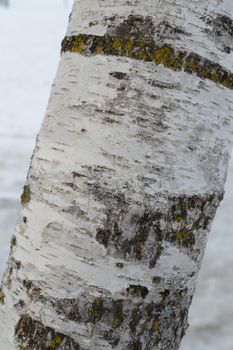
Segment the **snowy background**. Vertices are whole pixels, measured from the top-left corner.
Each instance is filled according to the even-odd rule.
[[[10,236],[13,232],[18,210],[20,196],[25,179],[36,137],[46,108],[51,84],[55,75],[59,58],[60,44],[65,32],[69,13],[73,0],[11,0],[11,6],[8,10],[0,6],[0,276],[2,275],[9,248]],[[190,328],[183,342],[182,350],[233,350],[233,213],[232,209],[233,197],[233,161],[229,173],[225,198],[219,210],[211,233],[190,314]]]

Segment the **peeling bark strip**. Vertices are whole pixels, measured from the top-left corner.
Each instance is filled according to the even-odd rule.
[[[88,56],[99,54],[133,58],[134,59],[155,63],[157,65],[161,64],[175,71],[184,71],[190,74],[195,74],[199,77],[208,79],[225,87],[233,90],[233,74],[220,65],[195,53],[190,53],[172,48],[170,45],[159,46],[155,43],[150,41],[149,42],[140,34],[131,38],[123,38],[120,36],[112,36],[108,35],[100,36],[81,34],[74,36],[66,36],[62,42],[62,52],[73,52]]]

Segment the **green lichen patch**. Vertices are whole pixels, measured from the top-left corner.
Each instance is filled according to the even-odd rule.
[[[129,285],[128,289],[127,287],[127,292],[131,297],[136,298],[142,298],[144,299],[147,295],[149,292],[147,287],[139,285]]]
[[[222,194],[206,194],[208,195],[200,196],[196,195],[179,197],[173,197],[171,200],[173,203],[167,213],[167,218],[169,223],[165,230],[165,240],[171,242],[180,247],[184,248],[189,249],[190,252],[194,249],[199,236],[198,233],[202,230],[206,230],[209,224],[212,220],[215,214],[217,208],[222,198]],[[172,224],[175,223],[176,225]]]
[[[195,236],[192,231],[185,228],[183,228],[176,232],[175,239],[177,243],[178,244],[184,247],[191,247],[195,245]]]
[[[90,320],[92,323],[96,323],[96,322],[100,321],[103,315],[104,311],[103,299],[99,297],[98,297],[93,300],[92,305],[89,311],[90,311]]]
[[[123,302],[122,300],[114,300],[113,303],[112,307],[113,313],[113,319],[112,324],[113,322],[113,327],[120,327],[122,324],[124,320]]]
[[[160,330],[161,324],[160,326],[160,321],[156,320],[154,320],[152,326],[152,330],[153,332],[157,332]]]
[[[187,204],[184,198],[183,197],[179,197],[173,205],[171,209],[173,212],[173,220],[174,220],[178,223],[184,222],[187,218],[188,212]]]
[[[61,336],[60,335],[56,335],[55,337],[51,342],[49,346],[52,348],[50,349],[55,349],[62,344],[63,340]]]
[[[35,320],[28,315],[23,315],[18,322],[15,329],[15,339],[18,345],[24,348],[28,349],[41,350],[57,350],[55,349],[64,350],[71,350],[75,349],[79,350],[80,346],[71,338],[67,335],[57,332],[53,329],[49,327],[45,326],[39,321]]]
[[[31,191],[29,186],[27,185],[25,185],[23,191],[22,195],[21,196],[21,204],[24,205],[28,204],[31,198]]]
[[[190,53],[186,58],[183,67],[184,71],[188,73],[193,74],[197,73],[199,71],[199,67],[201,67],[201,57],[198,55],[194,53]]]
[[[158,65],[161,64],[172,69],[173,70],[181,70],[184,64],[184,53],[176,53],[173,48],[172,48],[168,46],[165,46],[154,50],[154,63]]]

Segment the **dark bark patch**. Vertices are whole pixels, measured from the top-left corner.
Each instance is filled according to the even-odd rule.
[[[185,249],[195,260],[199,253],[197,246],[198,240],[202,231],[207,229],[215,214],[215,212],[222,198],[222,194],[216,194],[196,195],[186,196],[184,195],[165,198],[166,204],[162,210],[158,211],[147,208],[144,213],[139,214],[137,213],[128,214],[129,205],[124,204],[127,202],[119,195],[115,197],[122,199],[116,202],[114,197],[102,198],[104,203],[108,209],[103,227],[98,229],[96,235],[96,240],[107,249],[114,248],[121,258],[129,260],[147,261],[150,268],[154,268],[163,253],[164,247],[164,242],[169,242],[181,249]],[[125,234],[124,217],[127,217],[129,227],[131,231],[131,235]]]
[[[34,300],[38,300],[42,297],[41,290],[33,281],[25,280],[23,282],[24,289],[25,287],[26,292],[30,298]]]
[[[63,315],[65,319],[70,320],[76,322],[80,322],[81,320],[81,316],[79,310],[79,299],[60,299],[55,302],[56,313]]]
[[[120,339],[119,336],[116,335],[113,329],[108,329],[108,330],[104,332],[104,339],[108,341],[108,343],[114,347],[118,344]]]
[[[16,236],[14,234],[11,239],[11,249],[16,246],[17,242]]]
[[[19,270],[21,267],[21,261],[17,260],[15,260],[15,265],[17,270]]]
[[[162,279],[160,276],[155,276],[152,278],[152,282],[155,284],[160,284]]]
[[[132,333],[135,333],[138,325],[139,325],[139,323],[143,316],[142,312],[139,307],[135,307],[132,311],[131,314],[131,318],[129,324],[130,329]]]
[[[102,317],[104,312],[103,299],[99,297],[97,298],[95,298],[89,311],[90,315],[90,321],[93,323],[95,323],[101,320]]]
[[[100,229],[98,229],[97,232],[96,236],[96,240],[106,248],[107,248],[111,235],[111,234],[110,230]]]
[[[79,350],[80,346],[70,337],[64,334],[57,332],[52,328],[48,327],[44,325],[39,321],[35,320],[28,315],[23,315],[18,322],[15,329],[15,339],[18,345],[24,349],[45,350],[57,350],[55,349],[64,350]]]
[[[5,295],[2,290],[1,288],[0,291],[0,305],[3,305],[5,301]]]
[[[233,37],[233,19],[226,15],[220,14],[219,13],[217,14],[209,15],[201,18],[206,24],[212,27],[212,29],[214,32],[218,37],[222,37],[223,35],[227,34],[232,37]]]
[[[116,266],[121,269],[124,268],[124,264],[119,262],[115,264],[117,265]]]
[[[140,260],[145,259],[147,254],[145,245],[152,230],[156,240],[157,244],[151,251],[149,264],[151,268],[154,267],[163,250],[162,246],[160,243],[162,239],[161,231],[158,222],[161,216],[160,213],[153,213],[149,211],[145,211],[141,216],[136,215],[131,217],[131,224],[134,228],[134,232],[131,237],[127,238],[124,236],[124,232],[121,226],[120,219],[119,221],[118,216],[123,218],[128,207],[124,201],[116,202],[116,209],[115,206],[107,212],[107,218],[104,227],[98,229],[96,235],[96,240],[106,248],[114,246],[117,251],[127,259]],[[111,207],[114,204],[108,201],[105,206]],[[114,213],[115,209],[118,213],[116,216]],[[126,209],[119,210],[121,206]]]
[[[169,289],[165,289],[161,291],[160,294],[164,300],[165,299],[168,297],[169,297],[170,293],[170,290]]]
[[[129,343],[129,350],[141,350],[142,348],[142,344],[140,340],[138,339],[134,340]]]
[[[132,297],[135,298],[142,298],[144,299],[147,295],[149,292],[147,287],[139,285],[128,285],[130,286],[126,289],[128,294]]]
[[[208,15],[200,18],[207,24],[207,29],[206,27],[205,31],[208,35],[216,44],[217,48],[226,53],[229,54],[232,52],[233,46],[232,38],[233,36],[233,19],[230,17],[224,14],[216,13],[212,13]]]
[[[112,307],[113,313],[113,326],[116,327],[120,327],[124,320],[123,302],[122,300],[114,300],[113,303]]]

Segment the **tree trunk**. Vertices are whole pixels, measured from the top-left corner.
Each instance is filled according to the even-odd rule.
[[[0,334],[1,348],[5,350],[73,349],[88,350],[147,350],[154,349],[173,350],[178,349],[187,325],[187,315],[211,223],[222,197],[232,142],[232,127],[231,123],[233,76],[231,72],[233,23],[231,17],[233,6],[230,1],[206,0],[161,1],[147,0],[75,0],[67,35],[63,41],[61,59],[44,121],[37,142],[27,180],[21,199],[22,207],[11,246],[11,252],[0,295]]]

